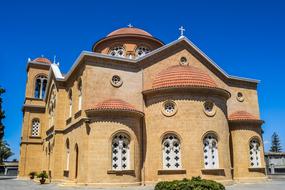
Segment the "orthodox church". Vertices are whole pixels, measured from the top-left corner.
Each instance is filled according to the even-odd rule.
[[[130,26],[113,31],[93,44],[92,51],[82,51],[68,72],[64,75],[60,70],[59,65],[43,57],[28,61],[25,99],[23,107],[23,121],[20,154],[19,177],[24,179],[31,172],[47,171],[51,182],[57,182],[101,186],[121,186],[154,184],[159,181],[189,178],[193,176],[216,180],[226,183],[261,180],[266,180],[263,142],[261,132],[263,122],[260,118],[257,90],[258,80],[238,77],[229,75],[188,39],[183,34],[184,29],[180,27],[181,35],[177,40],[167,44],[141,29]]]

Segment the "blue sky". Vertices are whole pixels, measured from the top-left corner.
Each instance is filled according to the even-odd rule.
[[[141,1],[117,1],[111,0],[103,1],[43,0],[31,0],[21,1],[9,0],[0,2],[0,86],[4,87],[7,91],[4,96],[4,108],[6,112],[5,127],[5,138],[11,146],[16,158],[19,158],[19,146],[21,134],[22,114],[21,109],[24,99],[26,76],[26,65],[28,57],[35,58],[42,55],[51,59],[56,55],[63,72],[67,72],[82,50],[91,50],[92,44],[115,29],[126,26],[130,23],[149,32],[166,43],[173,41],[180,35],[178,29],[182,24],[186,29],[186,36],[228,73],[232,75],[260,79],[261,83],[258,88],[261,117],[267,122],[263,125],[265,146],[268,150],[271,135],[275,130],[280,136],[285,149],[285,100],[284,80],[285,26],[285,1],[277,0],[215,0],[206,0],[192,1],[188,0],[162,1],[147,0]]]

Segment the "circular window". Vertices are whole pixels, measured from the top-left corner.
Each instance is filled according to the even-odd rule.
[[[120,57],[124,57],[125,55],[125,51],[123,47],[121,46],[115,46],[117,47],[113,47],[110,49],[108,54],[112,56]]]
[[[168,100],[169,101],[165,101],[163,104],[162,113],[166,116],[173,116],[177,111],[177,107],[174,101],[172,101]]]
[[[116,75],[114,75],[111,79],[111,84],[115,87],[120,87],[122,85],[123,81],[122,81],[120,76]]]
[[[206,101],[204,104],[204,112],[207,116],[211,116],[211,117],[215,115],[216,111],[214,103],[211,101]]]
[[[188,63],[187,58],[183,56],[183,57],[180,58],[180,64],[183,65],[188,65]]]
[[[241,102],[245,101],[244,100],[244,95],[240,92],[238,92],[237,95],[237,100]]]

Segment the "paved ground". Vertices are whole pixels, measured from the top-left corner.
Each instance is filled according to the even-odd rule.
[[[82,190],[86,189],[91,190],[95,190],[94,188],[90,187],[68,187],[64,186],[64,187],[53,184],[39,185],[31,181],[27,181],[12,179],[3,179],[1,180],[0,181],[0,190]],[[229,186],[225,189],[230,190],[284,190],[285,188],[285,180],[283,179],[275,179],[271,181],[266,183],[258,184],[241,184],[230,186]],[[153,187],[135,187],[131,188],[114,188],[102,189],[105,190],[153,190]]]

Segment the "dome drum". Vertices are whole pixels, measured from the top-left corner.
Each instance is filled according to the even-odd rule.
[[[145,31],[137,28],[130,27],[128,28],[122,28],[114,31],[109,34],[104,38],[103,38],[95,43],[92,48],[94,52],[109,54],[113,56],[117,56],[117,55],[113,53],[109,53],[111,48],[120,47],[124,48],[124,55],[119,55],[119,57],[133,58],[142,56],[147,53],[164,45],[165,44],[161,41],[153,37],[152,35]],[[141,50],[138,52],[136,51]],[[132,56],[127,56],[130,55]]]

